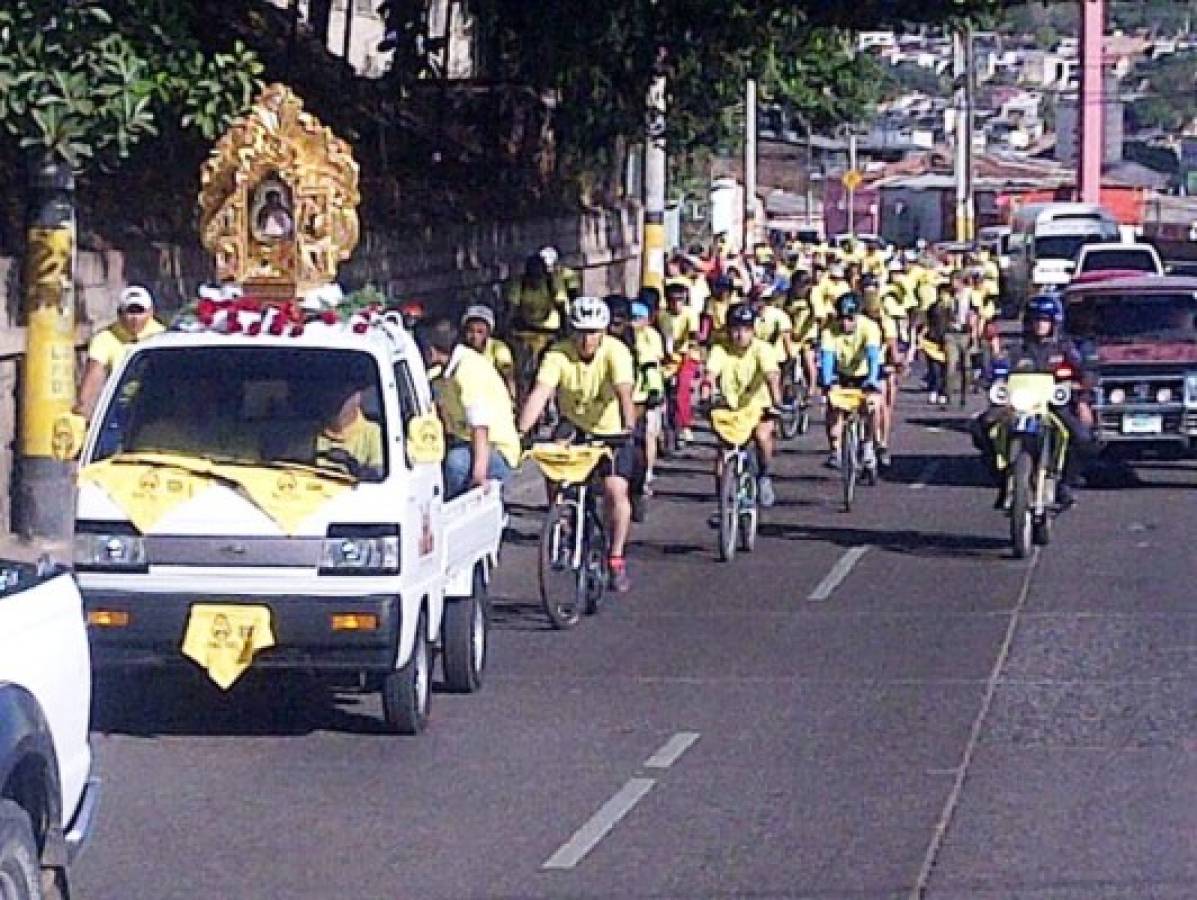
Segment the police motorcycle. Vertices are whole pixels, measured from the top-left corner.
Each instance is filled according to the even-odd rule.
[[[1034,546],[1046,546],[1050,541],[1053,520],[1058,511],[1057,490],[1063,476],[1068,449],[1068,430],[1057,415],[1072,400],[1072,381],[1077,375],[1067,363],[1047,372],[1011,368],[1007,361],[995,361],[988,400],[1001,411],[991,430],[997,467],[1005,481],[1003,495],[1010,520],[1010,533],[1015,558],[1026,558]]]

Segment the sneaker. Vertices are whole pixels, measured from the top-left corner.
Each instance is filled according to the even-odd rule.
[[[631,582],[627,573],[626,560],[613,558],[608,561],[609,575],[609,587],[617,593],[626,593],[630,591],[631,587]]]
[[[877,464],[882,469],[890,469],[892,462],[888,448],[884,446],[878,446],[877,451]]]
[[[648,469],[645,474],[645,483],[646,487],[652,484],[655,480],[655,473],[653,469]],[[651,495],[649,491],[646,488],[645,495]]]
[[[933,406],[937,404],[939,399],[939,394],[933,391],[929,393],[928,398],[928,404]]]
[[[689,428],[683,428],[680,433],[679,440],[683,443],[692,443],[694,439],[693,431]]]
[[[877,457],[874,445],[872,441],[867,441],[863,443],[861,450],[861,465],[863,469],[875,470],[878,464]]]
[[[776,496],[772,481],[771,476],[767,475],[761,475],[758,479],[758,499],[762,508],[770,508],[774,506],[776,502]]]
[[[841,469],[842,465],[839,452],[837,451],[829,454],[824,464],[825,468],[833,470],[837,470]]]

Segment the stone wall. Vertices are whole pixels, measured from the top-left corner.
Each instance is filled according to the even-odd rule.
[[[640,278],[641,224],[640,207],[633,205],[533,221],[427,227],[422,233],[398,235],[368,229],[352,258],[341,269],[339,280],[348,291],[372,283],[394,298],[421,298],[430,311],[456,315],[469,302],[492,300],[505,279],[522,271],[526,256],[549,244],[558,248],[564,263],[582,272],[584,291],[598,295],[635,290]],[[196,286],[212,277],[210,260],[199,245],[152,244],[119,252],[80,252],[76,263],[77,343],[82,350],[93,330],[114,321],[117,297],[127,283],[143,284],[152,290],[164,319],[195,293]],[[20,327],[20,260],[0,256],[0,535],[9,530],[20,359],[25,345],[24,327]]]

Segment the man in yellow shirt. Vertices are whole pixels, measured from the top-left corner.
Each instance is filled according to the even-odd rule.
[[[456,331],[448,320],[440,319],[422,328],[417,335],[426,365],[442,367],[442,374],[433,384],[434,395],[449,444],[443,464],[445,499],[449,500],[473,488],[484,487],[494,480],[506,484],[520,459],[521,449],[515,423],[512,399],[501,377],[487,358],[472,347],[459,342]]]
[[[504,382],[513,401],[517,398],[516,374],[514,357],[510,348],[505,342],[493,336],[495,325],[495,316],[490,307],[481,304],[468,307],[462,319],[462,343],[484,356],[494,367]]]
[[[707,373],[702,386],[702,396],[709,397],[716,380],[723,400],[729,409],[736,411],[752,408],[763,414],[770,406],[781,407],[783,403],[780,375],[780,363],[772,346],[755,335],[756,315],[749,303],[736,303],[728,311],[728,340],[712,350],[707,363]],[[761,506],[767,508],[773,506],[776,500],[770,473],[770,463],[775,454],[773,422],[762,417],[754,431],[754,441],[758,457],[758,495]],[[716,456],[715,476],[716,493],[721,473],[722,453]]]
[[[700,315],[696,315],[689,301],[689,286],[683,278],[666,281],[665,290],[665,308],[660,312],[658,321],[663,335],[666,358],[665,372],[668,384],[669,401],[673,407],[674,420],[678,429],[678,442],[680,446],[693,441],[693,415],[691,392],[699,367],[698,342],[701,325]]]
[[[820,386],[829,391],[834,386],[863,389],[874,394],[880,390],[883,336],[880,328],[861,313],[861,299],[854,293],[848,293],[838,299],[835,319],[823,330],[820,341]],[[827,411],[827,431],[830,453],[826,463],[828,468],[837,469],[841,466],[840,450],[844,413],[829,404]],[[862,462],[865,469],[875,468],[876,460],[873,445],[875,401],[871,398],[867,412],[866,437],[863,443]]]
[[[616,451],[613,463],[606,463],[602,471],[606,520],[611,530],[609,569],[613,588],[622,593],[631,589],[624,556],[631,525],[630,484],[637,474],[636,452],[631,436],[636,420],[633,392],[636,375],[632,353],[623,342],[606,334],[610,321],[610,310],[600,298],[580,296],[571,303],[569,317],[571,336],[550,346],[541,363],[533,387],[519,415],[518,433],[528,434],[555,393],[561,414],[580,439],[628,434],[628,440]]]
[[[816,312],[823,316],[830,318],[834,310],[836,301],[845,294],[851,292],[852,288],[847,276],[847,270],[843,264],[837,262],[830,265],[821,279],[817,282],[812,290],[811,298]]]
[[[380,425],[366,418],[362,410],[363,386],[360,379],[351,379],[327,385],[320,389],[319,404],[326,412],[323,425],[315,440],[315,464],[320,467],[341,469],[362,480],[378,480],[385,475],[385,461]]]
[[[90,420],[100,394],[108,378],[133,345],[165,331],[165,327],[153,317],[153,299],[145,287],[129,286],[122,291],[117,306],[118,318],[117,322],[96,334],[89,343],[86,364],[79,389],[78,399],[74,411]]]

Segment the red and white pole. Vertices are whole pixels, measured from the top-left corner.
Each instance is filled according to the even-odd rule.
[[[1104,119],[1103,46],[1105,15],[1105,0],[1080,0],[1082,9],[1080,50],[1081,54],[1079,113],[1079,168],[1078,175],[1079,199],[1083,202],[1100,203],[1104,138],[1103,133]]]

